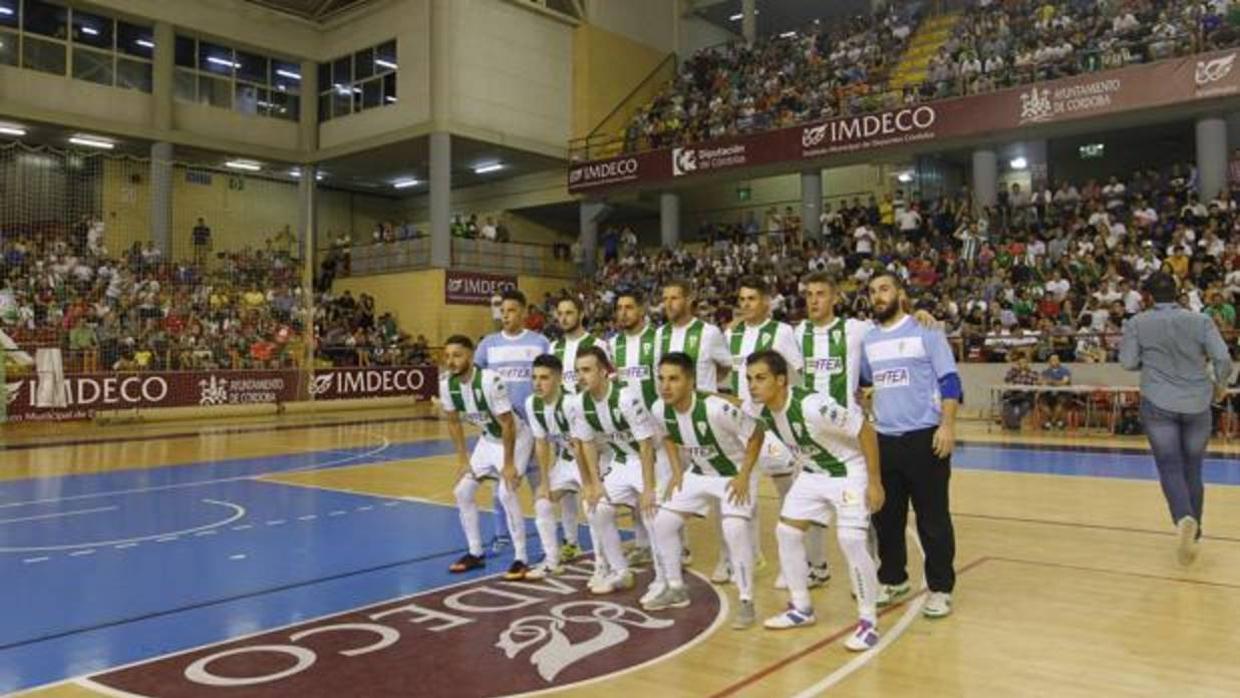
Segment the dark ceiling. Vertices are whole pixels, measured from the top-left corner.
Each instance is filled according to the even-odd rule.
[[[372,1],[370,0],[249,0],[249,2],[316,22],[323,22],[342,12]]]
[[[869,12],[870,0],[756,0],[758,36],[768,36],[799,29],[810,24],[815,20],[831,21]],[[731,19],[742,12],[742,0],[699,0],[695,5],[694,12],[703,18],[727,30],[739,35],[741,31],[741,21]]]

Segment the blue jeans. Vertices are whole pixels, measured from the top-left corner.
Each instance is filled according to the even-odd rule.
[[[1200,523],[1202,519],[1204,494],[1202,475],[1203,460],[1212,427],[1210,410],[1195,414],[1178,413],[1161,409],[1143,398],[1139,409],[1159,474],[1161,484],[1173,521],[1177,522],[1185,516],[1191,516]]]

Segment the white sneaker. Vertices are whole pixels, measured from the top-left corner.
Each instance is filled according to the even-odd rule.
[[[729,583],[732,578],[732,567],[726,559],[720,559],[710,577],[710,581],[715,584],[720,585]]]
[[[892,605],[909,594],[911,587],[907,581],[903,583],[895,585],[880,585],[877,601],[877,606],[882,607]]]
[[[831,577],[830,571],[827,565],[824,564],[820,566],[810,568],[809,581],[808,588],[813,589],[825,586]]]
[[[778,590],[786,590],[788,587],[784,574],[781,571],[774,582],[774,588]]]
[[[879,642],[879,636],[874,623],[864,619],[859,621],[853,633],[843,645],[849,650],[856,652],[865,651],[874,647]]]
[[[600,564],[596,564],[594,571],[587,584],[587,589],[593,594],[608,593],[603,591],[597,591],[604,587],[610,575],[606,567]]]
[[[1178,520],[1177,527],[1179,535],[1179,545],[1177,549],[1177,557],[1180,564],[1186,566],[1191,564],[1196,558],[1198,551],[1197,539],[1198,529],[1198,524],[1196,520],[1188,515]]]
[[[643,606],[659,596],[668,586],[662,581],[651,582],[645,594],[639,599],[639,604]]]
[[[950,593],[942,592],[930,592],[924,605],[922,611],[923,615],[928,618],[941,618],[950,615],[952,611],[952,598]]]
[[[561,565],[552,566],[548,562],[544,561],[526,571],[525,575],[525,579],[530,580],[541,580],[550,577],[560,576],[565,572],[565,568]]]
[[[655,597],[642,603],[642,609],[649,611],[654,611],[672,608],[687,608],[691,603],[687,588],[682,587],[663,586],[661,592]]]
[[[801,611],[790,604],[785,611],[769,618],[764,623],[764,627],[768,629],[779,630],[801,627],[807,627],[816,624],[816,618],[812,610]]]

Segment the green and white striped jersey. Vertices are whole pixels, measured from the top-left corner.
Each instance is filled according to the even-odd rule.
[[[790,371],[795,372],[794,378],[798,377],[803,365],[800,348],[794,340],[792,328],[785,323],[769,319],[760,325],[751,326],[743,322],[736,324],[728,335],[728,342],[732,368],[731,385],[733,393],[743,400],[750,399],[745,371],[747,358],[756,352],[773,349],[788,362]]]
[[[551,344],[551,352],[563,363],[563,372],[562,389],[573,394],[578,393],[578,388],[575,367],[575,361],[580,349],[598,345],[607,353],[608,348],[607,344],[588,332],[574,339],[563,337]]]
[[[838,403],[851,408],[856,406],[856,394],[858,389],[861,359],[861,345],[864,338],[874,327],[872,322],[838,317],[826,326],[814,326],[808,319],[802,322],[795,328],[795,338],[804,358],[803,387],[808,390],[825,393]]]
[[[618,382],[639,392],[648,408],[658,399],[656,370],[657,330],[648,324],[641,332],[631,335],[621,332],[610,340],[611,352]]]
[[[756,422],[740,409],[721,397],[698,391],[688,412],[680,413],[660,399],[651,410],[656,418],[662,420],[666,436],[680,446],[687,469],[701,475],[732,477],[740,472],[743,462],[748,441],[756,429]]]
[[[588,392],[583,391],[580,397],[580,408],[573,411],[571,425],[572,437],[584,441],[604,441],[610,446],[616,464],[628,461],[637,462],[640,454],[639,441],[659,437],[659,428],[652,418],[639,393],[611,382],[605,399],[597,400]]]
[[[811,392],[799,387],[792,387],[783,410],[777,412],[748,400],[744,406],[745,412],[758,421],[789,448],[801,468],[813,472],[828,474],[834,477],[857,477],[866,475],[865,459],[860,449],[858,437],[864,421],[860,408],[845,408],[825,394]]]
[[[728,368],[731,364],[731,358],[724,336],[718,327],[695,318],[688,324],[678,327],[666,323],[659,328],[656,339],[657,354],[656,361],[664,355],[674,352],[682,352],[688,354],[696,362],[696,385],[698,389],[712,393],[718,389],[718,367]]]
[[[531,395],[526,401],[526,411],[530,421],[529,425],[534,438],[551,442],[557,460],[575,462],[574,450],[571,445],[571,414],[580,401],[574,396],[561,393],[555,403],[548,403],[536,395]]]
[[[518,431],[525,428],[524,422],[514,411],[509,397],[508,390],[501,376],[493,370],[475,368],[466,381],[452,374],[440,379],[440,403],[444,412],[458,412],[465,421],[482,429],[484,438],[498,441],[503,435],[497,416],[512,412]]]

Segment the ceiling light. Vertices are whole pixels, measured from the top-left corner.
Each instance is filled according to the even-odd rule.
[[[280,69],[276,71],[276,75],[283,77],[294,80],[300,81],[301,77],[298,73],[294,73],[290,71]]]
[[[138,39],[134,41],[137,45],[145,48],[154,49],[155,45],[153,41],[145,39]]]
[[[6,7],[0,7],[0,15],[11,16],[15,14],[14,8]]]
[[[6,124],[0,124],[0,135],[20,137],[24,136],[28,133],[25,128],[16,125]]]
[[[301,170],[298,168],[292,168],[289,172],[290,176],[297,179],[300,179],[302,174]],[[315,181],[321,181],[325,178],[325,174],[321,171],[316,173]]]
[[[385,60],[379,59],[375,59],[374,64],[378,66],[392,70],[397,70],[398,68],[397,64]]]
[[[797,31],[787,31],[778,35],[782,38],[792,38],[797,35]]]
[[[213,56],[207,56],[207,62],[221,66],[240,69],[241,65],[231,60],[226,59]]]
[[[237,160],[225,162],[225,167],[239,170],[255,172],[262,170],[261,165],[253,161]]]
[[[732,21],[741,21],[744,17],[744,13],[737,13],[730,16],[729,19]],[[755,17],[760,12],[755,8],[754,13]]]
[[[409,179],[404,179],[393,182],[393,187],[397,189],[403,189],[412,187],[417,185],[421,182],[415,178],[407,178]]]
[[[81,29],[82,33],[87,34],[85,35],[95,36],[99,35],[99,30],[91,27],[86,26],[82,26]]]
[[[492,163],[488,163],[475,166],[473,170],[475,174],[484,174],[501,170],[504,168],[504,164],[497,162]]]
[[[1028,167],[1028,163],[1026,158],[1022,157],[1018,157],[1011,160],[1009,164],[1012,170],[1023,170]]]
[[[95,137],[89,136],[74,136],[69,139],[69,143],[81,146],[110,150],[115,147],[115,143]]]
[[[903,172],[897,175],[897,180],[902,183],[908,183],[912,182],[914,178],[912,172]]]
[[[399,100],[396,97],[392,96],[386,96],[386,101],[390,103],[395,103]]]

